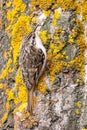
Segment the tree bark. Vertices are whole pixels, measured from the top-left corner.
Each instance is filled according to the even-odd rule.
[[[4,0],[0,2],[1,6],[0,7],[0,63],[0,130],[60,130],[87,130],[87,70],[87,52],[86,48],[87,38],[87,25],[86,20],[84,20],[80,16],[84,17],[83,11],[78,14],[77,9],[79,7],[83,8],[77,0],[78,6],[77,8],[72,1],[71,7],[65,6],[67,2],[64,0],[64,4],[63,6],[59,0],[59,3],[52,3],[49,1],[50,3],[43,6],[45,0],[41,3],[34,5],[37,7],[33,10],[33,4],[34,0],[31,1],[27,0],[20,1],[17,4],[17,0],[8,1]],[[39,8],[48,16],[45,21],[44,25],[41,29],[40,36],[43,43],[47,50],[47,65],[44,72],[37,85],[34,91],[33,96],[34,103],[33,110],[32,116],[27,110],[27,94],[26,87],[20,72],[20,67],[18,62],[20,45],[23,38],[34,26],[33,21],[37,23],[32,15],[35,13],[38,13]]]

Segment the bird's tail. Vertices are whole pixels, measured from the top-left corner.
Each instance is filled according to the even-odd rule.
[[[30,91],[28,88],[28,107],[27,108],[30,113],[32,113],[33,109],[33,87]]]

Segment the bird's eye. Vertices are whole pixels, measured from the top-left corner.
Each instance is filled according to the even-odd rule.
[[[35,35],[34,34],[32,38],[35,39]]]

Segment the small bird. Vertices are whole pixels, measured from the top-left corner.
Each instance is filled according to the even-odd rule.
[[[19,57],[19,61],[20,69],[22,73],[25,84],[27,88],[28,102],[28,106],[27,108],[30,113],[32,113],[33,107],[33,92],[34,88],[37,84],[39,79],[42,74],[46,64],[46,50],[42,43],[42,42],[38,34],[39,29],[40,31],[41,26],[39,25],[37,25],[33,32],[30,33],[25,36],[22,41],[20,49]]]

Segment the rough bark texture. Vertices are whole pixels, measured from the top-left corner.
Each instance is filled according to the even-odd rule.
[[[4,0],[3,1],[1,0],[0,3],[1,7],[0,8],[0,21],[1,19],[0,23],[1,21],[0,34],[0,75],[2,71],[2,69],[4,69],[7,62],[7,59],[5,59],[4,54],[5,51],[9,51],[10,46],[10,42],[11,42],[7,34],[5,29],[6,19],[6,1]],[[14,125],[13,121],[14,123],[13,119],[13,115],[11,111],[13,110],[8,111],[10,110],[8,109],[7,111],[5,107],[6,107],[7,97],[5,92],[6,90],[6,88],[4,88],[4,85],[3,86],[3,88],[0,89],[0,119],[4,117],[3,116],[4,114],[8,112],[8,119],[5,120],[3,119],[5,121],[0,120],[1,125],[3,121],[4,123],[3,125],[0,129],[1,130],[13,130],[14,126],[13,123]],[[5,79],[0,79],[0,84],[3,84],[7,83],[9,89],[10,86],[11,87],[12,87],[11,82],[9,80]]]
[[[35,104],[34,106],[33,115],[27,114],[26,107],[26,105],[24,105],[25,107],[24,111],[15,110],[15,108],[18,108],[21,104],[25,104],[19,97],[20,102],[16,103],[15,98],[16,98],[21,94],[17,92],[21,90],[17,88],[15,84],[16,80],[15,78],[19,71],[18,70],[19,66],[17,61],[17,63],[14,62],[14,51],[16,50],[10,50],[12,40],[16,38],[10,34],[12,30],[6,32],[6,28],[11,24],[13,30],[14,30],[14,26],[16,26],[17,20],[20,16],[20,10],[18,16],[16,16],[14,22],[12,23],[7,20],[7,12],[13,8],[11,4],[10,9],[5,6],[7,2],[5,0],[1,1],[0,0],[1,5],[0,10],[0,19],[2,22],[0,29],[0,73],[2,76],[2,73],[5,68],[9,58],[11,58],[12,62],[10,66],[6,70],[7,72],[10,68],[14,67],[16,69],[12,72],[9,72],[9,73],[6,77],[2,78],[0,76],[0,84],[3,84],[3,87],[0,87],[0,130],[87,130],[87,62],[87,49],[85,52],[85,59],[82,63],[83,67],[82,67],[77,64],[80,64],[79,60],[75,61],[73,60],[77,58],[82,52],[83,60],[84,58],[84,52],[85,48],[83,44],[82,43],[83,47],[76,43],[79,38],[79,34],[84,35],[84,39],[87,44],[87,38],[86,34],[87,24],[80,20],[79,19],[80,16],[76,14],[75,10],[70,8],[67,10],[61,12],[61,15],[57,21],[57,24],[55,28],[52,24],[51,18],[52,19],[52,15],[47,18],[44,27],[42,27],[42,31],[43,30],[47,29],[51,36],[51,43],[56,41],[52,38],[53,37],[53,33],[57,29],[62,28],[63,32],[63,33],[58,32],[59,41],[64,42],[64,44],[57,53],[63,54],[63,52],[66,52],[66,56],[69,58],[64,58],[63,60],[67,65],[62,66],[59,71],[59,69],[55,73],[55,79],[53,83],[51,80],[51,72],[50,68],[53,68],[50,66],[55,64],[51,62],[53,62],[49,57],[48,60],[48,66],[45,70],[45,76],[44,80],[39,82],[44,82],[44,83],[47,87],[45,92],[39,91],[37,86],[35,89],[34,94],[35,101],[34,99]],[[30,9],[29,0],[23,0],[23,1],[26,5],[25,15],[30,15]],[[77,32],[74,37],[74,42],[70,43],[69,37],[72,32],[75,28]],[[48,44],[43,44],[46,46],[47,52],[49,55],[50,46],[50,42],[48,39]],[[82,68],[85,68],[85,76],[80,76],[80,73]],[[10,90],[14,91],[13,97],[11,94],[13,93],[7,93],[9,92],[5,90]],[[76,62],[73,65],[67,66],[72,63],[70,62],[72,61]],[[60,65],[62,59],[60,56],[58,64],[59,63]],[[8,54],[6,58],[5,59],[4,53]],[[79,22],[75,21],[74,20],[79,20]],[[42,88],[44,88],[43,84],[42,83]],[[83,31],[80,30],[82,29]]]

